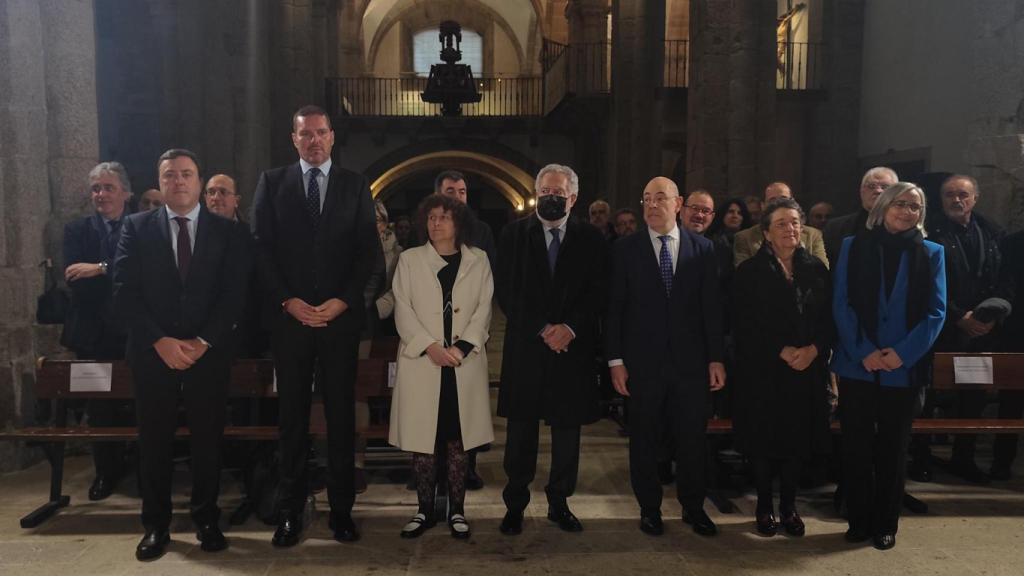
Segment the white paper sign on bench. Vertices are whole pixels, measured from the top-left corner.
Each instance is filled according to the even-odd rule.
[[[953,358],[954,364],[954,383],[968,385],[992,385],[994,382],[992,357],[972,356],[962,357],[958,356]]]
[[[112,363],[71,363],[70,368],[70,392],[110,392],[112,388]]]

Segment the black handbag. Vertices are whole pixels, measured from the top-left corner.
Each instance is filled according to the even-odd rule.
[[[67,291],[58,284],[53,267],[52,259],[48,258],[39,264],[45,271],[45,292],[37,298],[36,321],[40,324],[63,324],[70,304],[70,299]]]

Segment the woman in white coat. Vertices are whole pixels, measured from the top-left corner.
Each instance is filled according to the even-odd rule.
[[[416,222],[430,242],[402,252],[393,281],[396,326],[401,340],[398,352],[396,385],[393,393],[389,442],[403,450],[413,452],[413,471],[416,478],[419,510],[400,532],[403,537],[414,538],[436,523],[433,514],[437,472],[435,455],[445,451],[449,497],[449,527],[454,538],[469,538],[470,528],[464,514],[466,451],[493,441],[485,345],[489,336],[493,280],[486,253],[463,242],[472,236],[466,206],[450,198],[437,194],[427,197],[418,208]]]

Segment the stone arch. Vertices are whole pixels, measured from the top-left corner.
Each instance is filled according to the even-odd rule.
[[[413,155],[385,169],[371,167],[367,172],[371,180],[371,193],[375,198],[386,200],[395,189],[399,188],[404,180],[414,175],[425,171],[438,172],[444,169],[453,169],[477,175],[498,190],[514,209],[522,210],[531,204],[533,196],[534,178],[523,169],[509,161],[486,153],[464,150],[444,150]]]

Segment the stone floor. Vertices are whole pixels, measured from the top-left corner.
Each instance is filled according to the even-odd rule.
[[[496,419],[498,438],[493,450],[480,455],[480,470],[487,483],[485,490],[468,495],[467,510],[474,534],[468,542],[456,541],[440,525],[413,542],[400,539],[397,531],[415,508],[415,494],[377,474],[366,492],[358,498],[355,514],[364,536],[357,544],[339,544],[330,539],[323,507],[301,545],[281,552],[270,545],[271,528],[254,519],[227,532],[232,548],[217,554],[205,554],[198,547],[186,513],[187,474],[183,467],[177,476],[176,513],[168,555],[147,565],[134,561],[134,547],[141,535],[138,520],[139,503],[128,488],[101,503],[88,502],[85,496],[91,477],[91,461],[86,455],[70,458],[65,490],[72,498],[71,506],[34,531],[18,528],[18,518],[39,504],[47,494],[48,467],[44,464],[0,477],[0,574],[27,576],[38,574],[108,575],[125,574],[371,574],[518,575],[741,574],[916,575],[1018,576],[1024,573],[1024,481],[1019,480],[986,487],[966,486],[939,472],[936,484],[910,484],[911,491],[932,506],[928,516],[905,515],[895,550],[884,552],[843,542],[845,524],[831,512],[830,487],[802,495],[799,504],[807,524],[806,538],[759,538],[753,530],[751,494],[735,497],[741,513],[723,514],[706,505],[721,530],[717,538],[701,539],[680,523],[678,506],[668,498],[665,505],[667,533],[659,538],[648,537],[637,530],[637,511],[628,483],[626,444],[610,421],[600,423],[585,430],[578,492],[570,504],[586,526],[582,534],[563,534],[546,520],[543,492],[536,493],[522,536],[505,537],[496,530],[504,510],[500,498],[503,420]],[[237,482],[225,478],[222,505],[229,511],[239,502]],[[544,445],[538,478],[545,478],[548,447]]]

